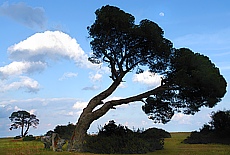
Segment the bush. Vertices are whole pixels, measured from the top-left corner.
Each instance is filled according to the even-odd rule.
[[[166,130],[155,128],[151,128],[146,130],[142,133],[142,136],[145,138],[171,138],[171,137],[170,133],[165,131]]]
[[[55,127],[54,132],[59,134],[60,137],[64,139],[70,140],[76,126],[76,125],[70,123],[67,125],[63,125],[59,126],[59,125]],[[50,131],[50,132],[52,136],[52,131]]]
[[[184,143],[197,144],[217,143],[226,144],[230,144],[230,133],[229,135],[230,127],[230,112],[229,110],[227,111],[221,111],[213,112],[211,116],[212,119],[213,120],[208,123],[210,124],[206,124],[200,129],[199,133],[198,131],[193,131],[188,138],[184,140]]]
[[[23,139],[23,141],[32,141],[36,139],[37,138],[32,135],[27,135],[29,136],[25,136]]]
[[[14,139],[20,139],[22,137],[20,136],[15,136]]]
[[[164,141],[163,137],[162,137],[158,135],[151,135],[156,133],[158,132],[151,132],[154,131],[158,131],[156,128],[152,129],[146,130],[146,132],[140,132],[139,130],[135,132],[121,125],[116,125],[114,121],[110,121],[107,125],[100,129],[98,135],[92,136],[88,136],[86,140],[86,142],[84,146],[84,150],[87,152],[109,154],[113,154],[117,153],[122,154],[132,154],[136,153],[143,154],[143,153],[152,152],[156,150],[163,149]]]

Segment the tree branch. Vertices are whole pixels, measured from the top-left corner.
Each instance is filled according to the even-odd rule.
[[[87,106],[84,110],[86,112],[92,112],[95,107],[101,104],[102,104],[102,100],[103,100],[109,96],[114,92],[121,82],[123,78],[125,75],[125,73],[121,73],[123,74],[119,74],[121,75],[117,77],[119,78],[115,80],[110,86],[110,87],[105,90],[94,97],[90,100],[88,105]]]
[[[108,111],[111,109],[112,109],[116,106],[124,104],[127,104],[133,102],[139,101],[143,102],[143,98],[146,98],[150,96],[151,95],[157,94],[157,93],[165,90],[169,88],[166,86],[160,86],[156,88],[146,92],[130,97],[124,99],[116,100],[112,100],[105,103],[104,104],[102,107],[96,110],[92,113],[93,117],[97,119],[104,115]]]

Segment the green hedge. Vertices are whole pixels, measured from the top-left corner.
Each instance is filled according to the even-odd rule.
[[[23,141],[31,141],[36,140],[36,136],[35,138],[33,135],[30,135],[23,137]]]
[[[171,137],[169,133],[168,133],[163,130],[154,128],[143,131],[139,130],[137,131],[133,131],[124,126],[120,125],[117,126],[114,121],[112,122],[111,120],[111,122],[100,129],[98,135],[90,136],[87,137],[86,142],[84,145],[84,150],[87,152],[105,154],[141,154],[149,152],[154,152],[152,151],[163,149],[164,145],[164,140],[163,138],[167,137]]]

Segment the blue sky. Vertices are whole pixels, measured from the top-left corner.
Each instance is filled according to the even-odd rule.
[[[214,62],[228,82],[230,81],[230,12],[229,8],[230,2],[223,0],[218,1],[210,0],[199,1],[197,0],[190,1],[176,0],[145,0],[121,1],[123,0],[77,1],[72,0],[68,1],[56,0],[22,1],[11,0],[7,1],[0,1],[0,23],[1,27],[0,40],[0,53],[1,51],[0,63],[0,137],[19,135],[19,130],[9,131],[10,123],[9,117],[12,112],[20,110],[26,110],[34,114],[40,119],[40,123],[37,129],[30,129],[30,134],[39,135],[43,134],[52,129],[57,125],[65,125],[69,122],[76,123],[81,111],[92,97],[108,87],[111,82],[108,67],[101,65],[93,65],[86,61],[91,52],[89,42],[88,33],[86,28],[94,22],[96,9],[108,4],[116,6],[127,12],[131,13],[135,18],[137,24],[141,20],[146,18],[155,22],[165,31],[165,37],[172,41],[175,48],[188,47],[194,51],[206,55]],[[210,115],[212,111],[230,109],[229,101],[230,97],[228,92],[222,101],[213,109],[203,108],[196,114],[192,116],[180,114],[176,114],[170,122],[165,125],[161,124],[154,124],[141,110],[142,103],[135,102],[128,105],[119,106],[116,110],[111,110],[104,116],[92,124],[89,133],[96,132],[99,125],[103,125],[110,120],[114,120],[119,124],[127,125],[130,128],[142,128],[157,127],[162,128],[168,131],[188,131],[197,130],[210,120]],[[159,76],[151,76],[147,71],[137,76],[131,73],[124,78],[126,82],[119,86],[119,88],[109,99],[117,99],[137,94],[141,92],[157,86],[160,81]]]

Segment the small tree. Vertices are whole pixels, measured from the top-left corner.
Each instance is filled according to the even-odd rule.
[[[183,141],[186,143],[215,143],[230,144],[230,133],[229,135],[230,127],[230,110],[224,111],[220,111],[222,110],[216,112],[212,112],[211,116],[212,120],[208,123],[210,124],[204,124],[202,128],[201,128],[199,132],[195,131],[192,132],[190,136],[186,139]]]
[[[9,118],[13,124],[11,124],[10,130],[21,128],[21,137],[25,137],[28,133],[28,131],[31,125],[32,126],[35,128],[36,128],[39,123],[39,119],[36,118],[36,115],[32,114],[28,113],[30,112],[24,111],[16,111],[18,112],[13,112]]]
[[[217,136],[225,137],[229,137],[230,139],[230,133],[229,135],[230,127],[230,110],[226,110],[228,111],[221,111],[213,112],[211,116],[212,120],[210,123],[211,124],[211,128],[215,130],[214,131],[219,135]]]

